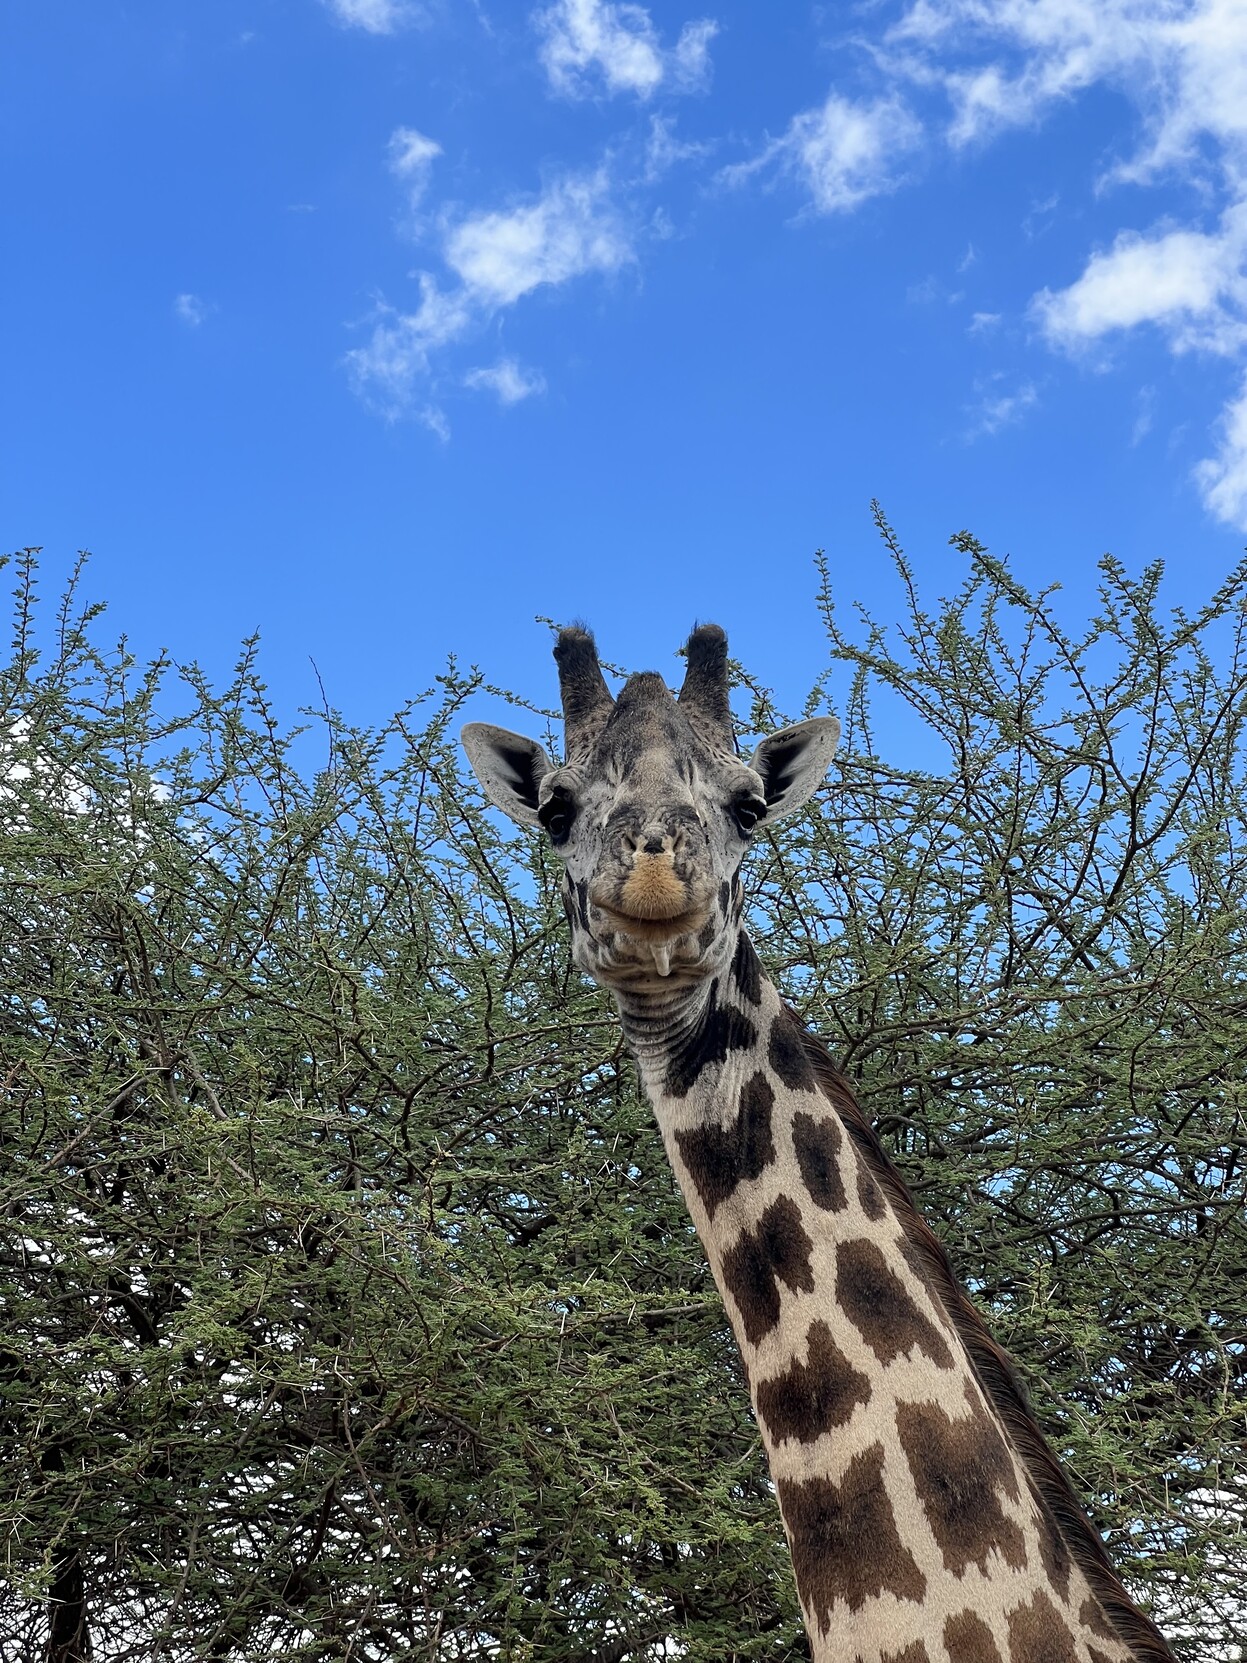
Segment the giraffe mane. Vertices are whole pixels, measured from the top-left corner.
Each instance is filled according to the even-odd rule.
[[[1015,1365],[993,1336],[957,1278],[945,1249],[918,1210],[902,1178],[857,1101],[850,1084],[823,1043],[789,1010],[820,1088],[834,1106],[862,1159],[886,1193],[918,1261],[917,1268],[944,1306],[963,1343],[980,1386],[1008,1432],[1041,1506],[1123,1642],[1133,1646],[1138,1663],[1174,1663],[1174,1655],[1152,1623],[1135,1609],[1111,1563],[1098,1532],[1092,1526],[1037,1423]]]

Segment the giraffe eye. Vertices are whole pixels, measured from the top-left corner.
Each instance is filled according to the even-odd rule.
[[[758,799],[744,798],[733,803],[731,812],[736,824],[742,833],[747,836],[766,813],[766,805]]]
[[[569,798],[557,791],[538,811],[538,819],[555,845],[565,842],[575,817],[575,807]]]

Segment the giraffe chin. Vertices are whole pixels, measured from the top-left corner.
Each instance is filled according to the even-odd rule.
[[[661,982],[669,987],[690,985],[704,980],[713,955],[708,955],[703,937],[704,927],[712,914],[708,903],[665,919],[639,918],[616,907],[593,902],[593,910],[601,924],[606,926],[599,935],[591,930],[586,945],[591,941],[590,958],[581,962],[599,982],[618,988],[639,988]]]
[[[664,994],[677,994],[706,982],[708,971],[707,959],[693,945],[687,948],[683,942],[632,942],[617,936],[613,945],[602,947],[589,958],[578,955],[578,962],[598,983],[621,994],[663,990]]]

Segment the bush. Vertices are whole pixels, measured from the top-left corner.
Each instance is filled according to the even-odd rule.
[[[781,1530],[729,1330],[606,1000],[571,970],[545,847],[486,813],[456,751],[457,715],[482,679],[450,669],[383,728],[364,732],[325,708],[288,731],[276,720],[248,642],[228,687],[96,646],[97,611],[64,601],[46,664],[36,654],[33,556],[18,560],[15,656],[0,680],[0,952],[4,953],[0,1413],[8,1587],[0,1596],[0,1651],[34,1659],[516,1659],[529,1663],[791,1658],[804,1648]],[[1077,638],[965,534],[966,584],[931,614],[882,520],[908,604],[899,625],[847,635],[822,595],[846,738],[827,794],[805,819],[763,837],[753,864],[751,917],[764,961],[843,1061],[976,1297],[1030,1379],[1038,1411],[1131,1584],[1192,1663],[1220,1663],[1242,1631],[1243,1541],[1244,1197],[1247,569],[1195,616],[1160,619],[1157,568],[1134,580],[1106,561],[1099,616]],[[898,769],[873,735],[880,712],[925,765]],[[751,684],[749,727],[779,723],[766,692]]]

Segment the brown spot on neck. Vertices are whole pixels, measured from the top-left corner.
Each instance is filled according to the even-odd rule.
[[[943,1638],[948,1655],[958,1663],[1003,1663],[1000,1652],[990,1630],[980,1617],[968,1608],[959,1614],[949,1617],[945,1622]]]
[[[1080,1663],[1074,1637],[1050,1598],[1041,1590],[1029,1601],[1012,1612],[1008,1617],[1009,1663]]]
[[[755,1229],[745,1228],[732,1248],[724,1256],[722,1270],[724,1283],[737,1308],[749,1343],[756,1344],[778,1324],[781,1305],[778,1285],[781,1281],[793,1291],[813,1292],[814,1282],[810,1259],[813,1244],[802,1225],[800,1211],[790,1197],[780,1196],[763,1212]]]
[[[886,1209],[883,1193],[880,1187],[864,1164],[859,1161],[857,1175],[857,1192],[860,1206],[868,1219],[875,1221],[882,1217]]]
[[[1107,1624],[1104,1616],[1097,1603],[1091,1599],[1085,1599],[1080,1606],[1079,1621],[1087,1630],[1101,1638],[1115,1639],[1116,1635]]]
[[[837,1251],[836,1299],[841,1309],[884,1365],[918,1347],[942,1370],[953,1366],[953,1355],[943,1335],[919,1308],[899,1276],[891,1270],[880,1248],[873,1241],[859,1239],[841,1243]]]
[[[899,1403],[897,1410],[897,1429],[920,1503],[948,1570],[958,1577],[974,1562],[986,1575],[989,1556],[994,1549],[1016,1570],[1027,1564],[1024,1536],[1017,1523],[1005,1515],[1000,1498],[1002,1492],[1016,1502],[1020,1494],[1009,1452],[990,1416],[977,1406],[965,1419],[953,1420],[934,1403]]]
[[[757,1385],[758,1414],[773,1443],[791,1438],[806,1444],[851,1418],[855,1405],[868,1403],[872,1391],[867,1377],[853,1367],[838,1347],[827,1324],[819,1319],[810,1325],[807,1335],[807,1362],[794,1361],[788,1370]]]
[[[775,1095],[764,1074],[756,1072],[742,1089],[737,1116],[729,1126],[706,1125],[674,1134],[680,1155],[711,1219],[723,1201],[730,1197],[742,1181],[757,1179],[776,1157],[772,1133],[772,1111]]]
[[[755,1007],[760,1003],[763,978],[760,962],[747,934],[741,930],[731,968],[732,980],[743,1000]]]
[[[1040,1554],[1045,1571],[1051,1584],[1063,1600],[1068,1600],[1072,1560],[1068,1549],[1042,1501],[1039,1496],[1037,1526]]]
[[[840,1211],[848,1204],[841,1169],[842,1135],[832,1115],[815,1116],[801,1111],[792,1118],[792,1134],[794,1151],[807,1192],[818,1207],[826,1211]]]
[[[768,1044],[768,1059],[773,1070],[785,1086],[795,1090],[815,1088],[815,1077],[803,1043],[802,1030],[792,1013],[785,1008],[777,1013],[772,1023]]]
[[[886,1591],[903,1600],[919,1602],[926,1592],[926,1579],[901,1541],[883,1478],[884,1449],[877,1443],[854,1457],[839,1483],[821,1477],[802,1482],[779,1478],[776,1490],[789,1535],[798,1590],[812,1623],[825,1636],[831,1628],[835,1603],[842,1602],[853,1612]]]

